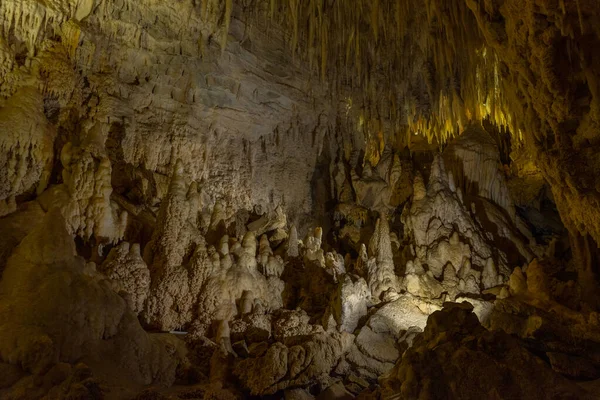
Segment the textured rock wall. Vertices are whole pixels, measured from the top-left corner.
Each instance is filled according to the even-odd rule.
[[[218,1],[172,3],[149,1],[60,2],[40,3],[33,0],[17,0],[0,4],[2,67],[0,71],[2,123],[7,134],[2,136],[2,169],[0,197],[4,200],[46,187],[61,149],[68,142],[78,145],[92,130],[95,143],[93,157],[107,157],[111,163],[113,189],[136,203],[155,206],[166,192],[175,161],[180,159],[190,180],[202,182],[202,206],[212,205],[217,198],[222,198],[235,209],[260,206],[259,211],[280,204],[297,213],[309,212],[312,207],[309,185],[322,146],[329,146],[335,127],[336,104],[327,92],[327,86],[311,75],[301,62],[293,60],[285,45],[285,34],[275,25],[242,13],[240,8],[231,9]]]
[[[593,1],[544,1],[540,0],[493,2],[484,4],[474,0],[465,0],[475,17],[487,43],[497,53],[501,63],[502,76],[501,89],[511,101],[514,118],[525,134],[525,142],[551,187],[562,219],[571,233],[573,245],[585,246],[585,250],[575,251],[580,265],[581,281],[590,296],[596,296],[598,271],[594,264],[600,239],[600,217],[598,213],[600,201],[598,174],[598,130],[600,118],[600,88],[598,78],[600,71],[600,60],[595,51],[600,44],[600,32],[596,22],[600,12],[600,3]]]

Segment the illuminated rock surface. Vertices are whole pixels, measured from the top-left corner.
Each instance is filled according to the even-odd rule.
[[[238,399],[256,396],[291,399],[403,398],[592,398],[600,392],[600,251],[600,56],[600,3],[593,0],[409,0],[301,1],[3,0],[0,7],[0,399]]]

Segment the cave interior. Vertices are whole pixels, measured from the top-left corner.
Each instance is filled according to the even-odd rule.
[[[600,399],[600,0],[0,0],[0,398],[14,400],[321,399]]]

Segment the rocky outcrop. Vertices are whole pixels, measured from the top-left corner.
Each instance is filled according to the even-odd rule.
[[[490,327],[523,338],[527,344],[534,351],[546,354],[554,370],[570,378],[583,379],[600,379],[600,354],[597,350],[600,339],[600,321],[596,312],[590,312],[581,288],[574,280],[564,280],[564,274],[552,260],[539,261],[535,260],[523,268],[517,268],[511,276],[508,287],[501,299],[495,301],[495,305],[489,316]]]
[[[436,284],[430,279],[442,277],[445,268],[453,267],[454,272],[446,270],[452,282],[456,276],[462,292],[468,287],[473,288],[480,286],[485,289],[504,283],[510,274],[505,254],[491,246],[489,239],[474,214],[470,213],[456,191],[452,191],[442,157],[436,156],[433,163],[431,174],[427,188],[421,187],[421,180],[416,180],[412,204],[403,211],[403,220],[405,224],[405,234],[414,239],[416,258],[407,270],[410,276],[406,283],[411,285],[411,290],[416,293],[421,286],[433,288]],[[431,277],[418,278],[427,272]],[[427,265],[428,271],[424,270],[420,265]],[[476,264],[480,270],[472,269]],[[474,285],[467,282],[472,278]],[[483,277],[479,274],[483,269]]]
[[[279,390],[301,385],[309,385],[327,377],[340,358],[347,350],[352,336],[346,333],[339,334],[313,333],[314,329],[305,322],[295,326],[293,333],[286,329],[285,333],[281,332],[277,334],[282,341],[269,346],[262,352],[236,363],[233,373],[253,395],[265,395],[272,394]]]
[[[97,366],[107,362],[117,368],[119,373],[140,384],[159,383],[173,384],[178,360],[166,351],[165,344],[144,332],[124,299],[114,292],[109,281],[96,272],[93,264],[88,264],[75,254],[75,244],[68,232],[66,222],[57,209],[47,214],[42,223],[24,238],[8,261],[0,286],[0,314],[3,322],[0,328],[0,357],[2,362],[13,365],[27,375],[42,376],[61,363],[73,363],[82,361],[92,366]],[[116,376],[111,373],[105,379],[112,379]],[[10,310],[21,310],[17,313]]]
[[[536,398],[540,397],[554,399],[568,397],[593,399],[594,396],[554,372],[548,365],[524,348],[517,340],[502,332],[486,331],[479,323],[469,303],[447,304],[443,310],[434,312],[429,318],[424,332],[415,338],[413,345],[382,383],[381,396],[406,399],[426,397],[435,399],[442,398],[478,399],[493,396],[523,398]]]

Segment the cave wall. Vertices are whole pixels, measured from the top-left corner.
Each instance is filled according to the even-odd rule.
[[[265,212],[281,204],[293,214],[309,213],[312,208],[310,184],[318,157],[325,145],[335,148],[337,104],[326,83],[311,74],[301,60],[295,59],[286,47],[282,27],[244,13],[240,5],[230,6],[218,1],[190,2],[120,1],[86,2],[19,0],[1,3],[0,10],[2,67],[0,73],[2,125],[0,195],[5,213],[13,210],[18,202],[44,190],[49,183],[60,183],[62,166],[60,155],[65,144],[88,149],[96,160],[108,158],[111,168],[113,193],[136,205],[157,206],[164,195],[176,161],[181,160],[188,179],[199,183],[202,191],[201,207],[212,207],[217,199],[223,199],[232,210],[244,209]]]
[[[563,222],[569,230],[576,263],[580,269],[580,280],[590,298],[596,298],[598,271],[594,264],[600,237],[600,177],[598,173],[600,152],[598,131],[600,133],[600,89],[598,78],[600,71],[600,58],[596,50],[600,44],[600,31],[596,22],[600,14],[600,3],[593,1],[499,1],[485,2],[467,0],[466,4],[473,13],[488,46],[493,49],[501,61],[502,79],[502,90],[510,100],[513,117],[525,135],[524,143],[550,186]]]
[[[566,224],[573,230],[584,234],[589,233],[598,241],[600,234],[597,224],[598,218],[587,213],[598,209],[597,173],[599,104],[597,74],[600,69],[600,60],[593,49],[597,48],[600,38],[600,32],[594,22],[600,13],[600,5],[594,1],[558,2],[538,1],[518,2],[514,1],[492,2],[486,7],[480,2],[468,0],[467,4],[475,16],[488,45],[494,49],[502,61],[503,89],[511,99],[516,117],[527,136],[526,143],[534,154],[546,178],[552,185],[554,194]]]
[[[413,142],[413,132],[439,144],[459,133],[471,122],[488,116],[492,122],[510,128],[515,145],[525,147],[552,188],[557,206],[575,241],[587,236],[596,243],[600,241],[598,173],[599,85],[600,60],[594,51],[600,41],[600,31],[594,22],[600,14],[600,6],[595,0],[568,2],[558,0],[498,1],[457,0],[443,3],[430,0],[420,7],[411,0],[364,2],[332,8],[327,3],[275,3],[222,1],[180,2],[175,6],[151,1],[53,1],[19,0],[0,3],[0,127],[4,133],[0,139],[0,214],[5,215],[52,184],[65,182],[63,171],[78,151],[86,151],[89,167],[111,176],[108,195],[100,190],[86,198],[102,197],[106,203],[117,198],[122,205],[149,207],[155,212],[165,194],[177,159],[181,161],[186,179],[197,182],[201,190],[200,208],[209,211],[217,199],[226,201],[228,215],[242,208],[262,213],[282,203],[292,217],[314,214],[312,181],[331,179],[317,169],[318,159],[356,161],[360,156],[376,165],[387,142],[399,150]],[[72,193],[83,186],[70,182]],[[356,20],[346,31],[345,21]]]

